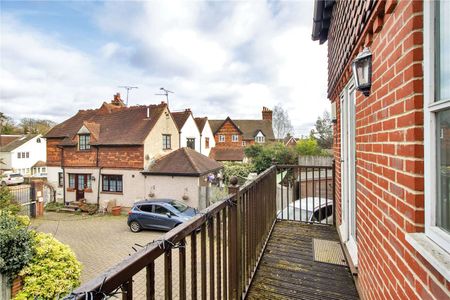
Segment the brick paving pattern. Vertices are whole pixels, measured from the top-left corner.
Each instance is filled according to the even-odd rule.
[[[165,232],[153,231],[142,231],[138,233],[132,233],[126,223],[126,216],[91,216],[46,212],[44,217],[32,220],[32,226],[38,231],[52,234],[60,241],[70,246],[83,266],[81,281],[85,283],[99,275],[122,260],[134,251],[132,247],[139,249],[135,244],[144,245],[160,238]],[[155,262],[155,279],[156,299],[164,299],[164,257],[160,256]],[[178,249],[173,249],[172,254],[172,291],[174,299],[179,298],[179,272]],[[134,299],[145,299],[145,269],[133,277],[133,291]],[[186,280],[187,298],[190,299],[191,282],[190,277],[191,254],[190,249],[190,238],[186,238]],[[200,233],[197,237],[197,277],[198,297],[201,297],[200,266],[201,262],[200,249]],[[210,270],[208,261],[206,270]],[[209,295],[209,282],[207,289]],[[208,242],[206,248],[208,249]]]

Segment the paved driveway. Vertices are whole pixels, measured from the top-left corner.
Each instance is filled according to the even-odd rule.
[[[137,233],[132,233],[129,229],[126,223],[126,216],[86,216],[63,213],[56,213],[46,212],[44,217],[32,220],[32,226],[38,231],[54,234],[55,238],[71,247],[79,260],[83,264],[82,277],[82,282],[84,283],[94,278],[110,267],[121,261],[131,253],[134,253],[132,246],[136,248],[135,243],[143,245],[157,239],[164,233],[156,231],[144,231]],[[143,298],[145,289],[135,285],[136,294],[137,298]],[[143,282],[143,276],[136,276],[135,281]],[[155,274],[162,273],[155,269]]]

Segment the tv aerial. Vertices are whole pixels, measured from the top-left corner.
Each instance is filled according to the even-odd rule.
[[[159,94],[155,94],[155,95],[159,95],[166,96],[167,105],[169,108],[169,93],[175,93],[173,92],[168,90],[162,87],[159,89],[163,92]]]
[[[133,89],[138,89],[138,87],[136,86],[119,86],[119,88],[123,88],[127,90],[126,99],[126,106],[128,106],[128,103],[129,91]]]

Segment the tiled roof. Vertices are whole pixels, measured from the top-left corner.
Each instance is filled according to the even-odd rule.
[[[270,140],[274,140],[275,138],[272,127],[272,122],[269,120],[232,120],[235,124],[243,133],[243,140],[253,140],[259,131],[261,131],[265,135],[266,139]],[[215,133],[220,129],[225,120],[209,120],[212,131]]]
[[[8,144],[21,137],[23,136],[21,135],[0,135],[0,147],[6,146]]]
[[[77,114],[53,128],[46,134],[45,138],[64,138],[62,145],[76,145],[73,140],[79,129],[85,125],[94,137],[92,145],[141,145],[155,124],[166,107],[165,102],[158,105],[142,106],[120,107],[104,103],[101,108],[93,110],[80,110]],[[147,118],[147,108],[151,117]]]
[[[172,112],[172,115],[179,130],[182,128],[189,117],[193,113],[188,109],[186,109],[186,110],[178,112]]]
[[[213,147],[210,152],[209,157],[217,161],[242,161],[245,157],[244,153],[244,149],[242,147],[230,148]]]
[[[197,152],[190,148],[185,147],[172,152],[158,159],[148,170],[143,172],[144,174],[165,175],[196,176],[200,176],[223,168],[222,164]]]
[[[1,152],[8,152],[12,151],[20,146],[24,144],[30,140],[39,135],[37,134],[28,134],[16,139],[4,146],[1,146],[0,149]]]
[[[203,118],[198,117],[194,119],[196,120],[195,121],[200,132],[202,132],[205,126],[207,121],[208,121],[208,118],[207,117],[203,117]]]
[[[46,162],[40,160],[36,162],[32,167],[44,167],[46,166]]]

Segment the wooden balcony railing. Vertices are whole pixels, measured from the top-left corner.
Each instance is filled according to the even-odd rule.
[[[276,190],[277,167],[272,166],[251,182],[241,187],[233,186],[229,188],[230,195],[225,199],[212,205],[191,220],[166,233],[160,240],[150,243],[118,264],[91,281],[80,286],[65,299],[104,299],[120,293],[123,299],[133,299],[133,293],[145,287],[145,295],[140,295],[152,300],[157,297],[187,299],[239,299],[245,296],[277,217]],[[140,286],[133,288],[133,279],[140,276],[145,278]],[[163,267],[155,272],[155,266],[161,264],[159,258],[163,258]],[[164,284],[157,285],[156,280],[162,280]],[[163,279],[158,278],[161,274],[163,272]],[[177,259],[177,264],[173,263]]]

